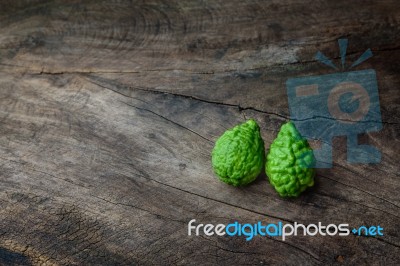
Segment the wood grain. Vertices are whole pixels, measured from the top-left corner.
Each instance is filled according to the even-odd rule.
[[[399,233],[400,185],[399,167],[400,133],[400,1],[236,1],[1,1],[0,9],[0,265],[133,265],[199,264],[212,265],[278,264],[294,265],[369,264],[396,265],[400,263],[400,237]],[[334,168],[318,169],[315,187],[297,199],[283,199],[278,197],[263,174],[249,187],[235,188],[219,182],[211,170],[210,153],[216,139],[227,129],[251,117],[259,122],[267,149],[282,123],[290,119],[285,84],[288,78],[333,73],[313,58],[318,49],[339,63],[337,38],[349,38],[348,61],[353,62],[369,47],[375,55],[357,69],[375,69],[377,74],[383,125],[382,131],[367,133],[361,138],[382,150],[382,162],[375,165],[351,165],[346,162],[346,139],[339,136],[334,142]],[[382,225],[385,235],[380,237],[349,236],[345,237],[291,237],[284,241],[279,238],[257,237],[248,242],[242,237],[187,236],[187,223],[192,219],[205,223],[253,222],[348,223],[355,225]]]

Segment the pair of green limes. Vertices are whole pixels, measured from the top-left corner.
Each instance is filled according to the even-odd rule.
[[[277,137],[270,146],[266,159],[265,170],[271,184],[281,197],[296,197],[308,187],[313,186],[314,182],[315,169],[312,167],[316,164],[313,152],[306,139],[302,137],[292,122],[288,122],[282,125]],[[226,131],[216,142],[212,154],[212,165],[215,172],[219,177],[221,181],[234,186],[241,186],[249,184],[255,180],[262,170],[265,159],[265,153],[264,142],[260,134],[260,129],[256,121],[251,119],[246,122]]]

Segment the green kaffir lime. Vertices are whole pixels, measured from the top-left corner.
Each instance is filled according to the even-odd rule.
[[[216,142],[215,146],[212,152],[212,165],[215,172],[219,177],[220,180],[231,185],[236,186],[246,185],[255,180],[260,173],[263,167],[264,157],[264,143],[261,137],[259,126],[255,121],[251,119],[246,122],[226,131]]]
[[[278,135],[271,145],[267,156],[266,173],[269,177],[269,181],[281,197],[296,197],[308,187],[313,186],[314,182],[315,169],[313,168],[315,165],[315,158],[313,152],[306,139],[302,137],[292,122],[283,124]]]

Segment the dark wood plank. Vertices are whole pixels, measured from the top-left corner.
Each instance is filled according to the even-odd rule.
[[[381,264],[396,265],[400,263],[399,209],[400,91],[399,63],[400,59],[400,4],[396,1],[302,1],[287,1],[176,2],[82,1],[4,1],[0,5],[0,261],[6,264],[112,265],[135,264],[290,264]],[[346,162],[346,143],[344,138],[335,139],[334,168],[318,170],[315,187],[297,199],[279,199],[263,173],[254,184],[244,188],[233,188],[218,181],[211,169],[210,153],[216,139],[227,129],[251,117],[259,122],[267,149],[275,137],[281,124],[289,119],[285,81],[291,77],[326,74],[333,71],[314,60],[314,55],[319,49],[339,63],[337,41],[341,36],[349,39],[348,60],[352,62],[369,47],[375,55],[357,69],[375,69],[377,73],[383,124],[383,131],[367,133],[363,138],[382,150],[382,163],[375,165],[351,165]],[[206,223],[253,222],[350,223],[356,225],[381,225],[386,229],[383,237],[292,237],[283,242],[278,238],[257,237],[248,242],[243,238],[215,237],[191,237],[187,235],[187,223],[192,219]]]

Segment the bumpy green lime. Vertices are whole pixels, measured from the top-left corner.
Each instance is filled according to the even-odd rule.
[[[248,121],[233,128],[228,130],[218,139],[212,152],[212,165],[215,173],[219,176],[220,180],[234,186],[240,186],[248,184],[256,179],[262,170],[264,159],[264,143],[260,135],[260,130],[258,124],[253,120],[248,120]]]
[[[302,137],[292,122],[283,124],[278,135],[271,145],[267,156],[266,171],[270,182],[281,197],[296,197],[308,187],[313,186],[314,182],[315,169],[313,168],[315,165],[315,158],[313,152],[306,139]]]

